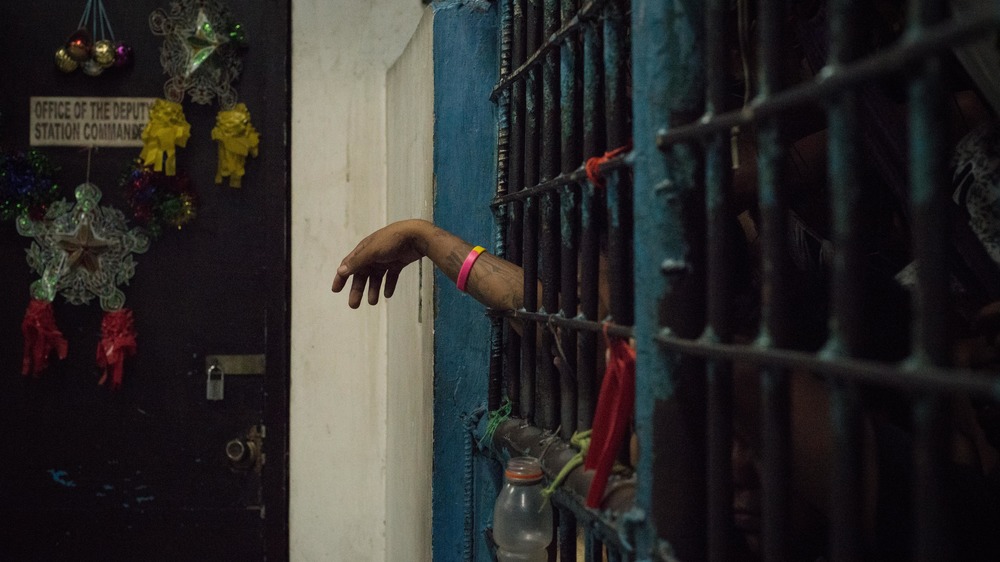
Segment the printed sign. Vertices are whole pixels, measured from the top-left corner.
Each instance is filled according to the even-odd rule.
[[[30,97],[30,130],[30,146],[128,147],[142,147],[141,133],[148,121],[150,106],[156,98],[78,97]]]

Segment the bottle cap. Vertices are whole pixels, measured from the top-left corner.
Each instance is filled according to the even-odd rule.
[[[539,460],[533,457],[516,457],[509,460],[505,472],[505,477],[511,480],[523,482],[538,480],[542,479],[542,472]]]

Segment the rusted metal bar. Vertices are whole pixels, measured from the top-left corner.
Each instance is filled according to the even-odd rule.
[[[732,176],[728,134],[720,132],[711,137],[706,147],[706,204],[708,312],[705,338],[717,342],[729,342],[731,337],[731,319],[733,246],[731,239],[732,215],[728,192]],[[707,363],[707,435],[708,559],[713,562],[724,562],[730,559],[732,550],[733,522],[732,444],[733,440],[733,387],[731,367],[728,362],[715,360]],[[725,35],[716,31],[725,28],[729,3],[725,0],[710,0],[706,7],[706,116],[725,110],[728,83],[727,70],[728,47]]]
[[[757,141],[758,157],[758,203],[761,219],[761,262],[762,278],[760,335],[757,343],[763,348],[779,347],[785,342],[789,319],[785,309],[788,268],[787,233],[787,214],[780,182],[783,159],[783,147],[777,115],[759,121]],[[791,439],[790,424],[790,390],[788,373],[784,369],[767,366],[760,375],[761,394],[762,470],[762,552],[764,562],[786,561],[787,557],[790,526]],[[780,2],[763,2],[758,5],[758,91],[761,99],[766,99],[781,89],[781,25],[784,4]]]
[[[539,210],[537,199],[529,197],[524,200],[523,255],[524,289],[524,311],[533,312],[538,310],[537,284],[538,280]],[[524,186],[534,186],[538,181],[538,163],[540,132],[538,115],[540,108],[540,69],[534,67],[527,74],[525,84],[526,94],[524,160]],[[535,420],[537,404],[546,398],[541,396],[536,402],[536,375],[537,325],[531,321],[522,326],[521,381],[521,415],[527,419]],[[531,1],[525,3],[526,21],[526,53],[532,53],[537,49],[541,31],[541,15],[538,7]]]
[[[558,54],[554,49],[546,53],[542,67],[542,108],[540,180],[545,181],[559,174],[559,91]],[[540,277],[542,289],[542,310],[549,314],[555,314],[559,307],[559,198],[557,192],[548,192],[540,197],[541,235]],[[553,331],[540,326],[541,331],[539,339],[541,347],[536,383],[539,400],[537,407],[536,423],[547,429],[555,429],[560,423],[560,395],[559,376],[552,361],[555,342]],[[548,37],[558,26],[558,0],[543,0],[543,34]]]
[[[503,311],[499,313],[511,317],[550,325],[555,328],[574,330],[581,332],[602,333],[606,331],[610,337],[630,338],[633,334],[633,328],[612,323],[585,320],[580,318],[566,318],[559,315],[551,315],[540,312],[530,312],[522,310],[516,311]]]
[[[580,166],[583,160],[581,149],[582,131],[582,94],[580,90],[582,66],[580,42],[571,38],[560,47],[560,139],[561,173],[571,172]],[[560,314],[566,317],[576,317],[579,303],[579,260],[580,218],[579,185],[569,185],[560,192]],[[560,362],[564,366],[560,370],[560,422],[564,437],[572,435],[577,429],[578,414],[577,351],[578,338],[576,331],[561,331],[558,344]],[[560,4],[560,20],[566,22],[575,16],[578,4],[577,0],[562,0]]]
[[[503,396],[504,364],[503,337],[511,331],[501,317],[491,317],[488,393],[487,405],[490,410],[499,409]],[[508,161],[510,146],[510,119],[511,105],[510,92],[505,92],[497,99],[497,129],[496,196],[502,196],[507,193],[509,176]],[[500,35],[501,40],[499,74],[502,76],[510,72],[512,52],[512,19],[511,6],[507,0],[499,4],[501,30]],[[506,245],[509,215],[505,207],[492,208],[494,216],[494,252],[501,258],[508,258]]]
[[[508,192],[518,192],[524,188],[525,98],[524,80],[517,80],[511,90],[509,127]],[[509,320],[504,322],[504,377],[507,383],[507,394],[512,403],[513,412],[521,412],[521,379],[520,360],[521,342],[519,334],[512,329]],[[523,262],[522,249],[522,233],[524,222],[522,201],[516,200],[503,205],[508,213],[506,240],[506,259],[520,266]],[[509,0],[511,15],[511,65],[516,66],[523,62],[525,55],[526,25],[524,9],[524,0]]]
[[[582,169],[577,169],[583,175],[579,183],[580,197],[580,221],[581,229],[579,250],[580,254],[579,270],[580,314],[585,320],[598,321],[599,299],[600,238],[598,213],[603,214],[603,207],[592,184],[586,181]],[[597,156],[604,151],[603,103],[603,62],[602,45],[603,31],[595,24],[591,23],[583,27],[583,143],[582,148],[584,157]],[[577,428],[588,429],[592,425],[598,379],[597,366],[597,351],[598,334],[586,331],[579,334],[579,349],[577,367]]]
[[[908,85],[909,111],[910,212],[913,257],[917,264],[917,282],[913,290],[914,308],[911,356],[915,363],[942,366],[948,364],[951,341],[947,325],[950,302],[948,268],[939,265],[947,264],[948,233],[947,214],[941,211],[948,205],[945,189],[950,185],[947,174],[948,151],[944,143],[947,133],[945,114],[942,60],[940,56],[930,56],[919,63]],[[943,480],[946,451],[944,398],[935,392],[918,398],[914,413],[914,506],[916,517],[914,529],[916,559],[921,562],[946,559]],[[908,36],[919,37],[945,18],[945,3],[940,0],[910,0],[908,7]]]
[[[790,110],[807,106],[814,106],[837,93],[901,72],[929,57],[947,50],[955,45],[974,40],[997,30],[1000,25],[1000,19],[995,16],[964,20],[952,20],[927,29],[918,36],[910,38],[878,54],[837,69],[827,68],[817,74],[816,79],[765,97],[755,99],[745,108],[728,112],[663,131],[657,136],[657,143],[661,148],[674,144],[705,138],[714,133],[728,131],[735,126],[750,124],[762,119],[786,113]]]
[[[946,368],[929,365],[916,365],[909,361],[902,363],[888,363],[862,359],[842,358],[835,360],[814,353],[737,344],[726,344],[682,338],[663,333],[654,339],[666,349],[682,354],[748,364],[757,367],[770,366],[794,371],[809,372],[825,377],[842,379],[871,386],[915,392],[939,391],[948,393],[960,392],[1000,401],[1000,383],[994,373],[966,369]]]
[[[612,172],[606,179],[608,214],[608,273],[610,289],[610,307],[612,316],[617,324],[632,325],[634,316],[633,306],[632,259],[632,193],[630,176],[619,172]],[[628,48],[626,37],[628,24],[623,1],[613,1],[606,6],[604,26],[605,106],[607,145],[612,149],[627,145],[631,136],[631,106],[628,94]]]
[[[585,170],[582,166],[570,174],[562,174],[549,180],[540,182],[519,192],[513,192],[501,198],[496,198],[491,202],[491,206],[498,206],[513,201],[521,201],[559,190],[565,186],[585,181],[587,177]],[[625,169],[630,167],[630,154],[626,153],[607,160],[598,167],[603,176],[609,176],[612,172]]]
[[[508,76],[500,79],[491,92],[490,99],[496,99],[501,91],[509,87],[541,62],[546,54],[555,49],[582,26],[599,18],[607,0],[590,0],[583,5],[578,13],[568,20],[563,22],[562,26],[546,37],[546,42],[536,49],[529,49],[530,56]]]
[[[828,358],[857,357],[860,353],[863,330],[862,288],[863,256],[862,235],[865,231],[861,222],[862,200],[861,182],[857,172],[862,166],[858,140],[860,136],[858,90],[848,89],[838,93],[830,100],[827,111],[828,116],[830,205],[832,210],[834,257],[831,275],[831,318],[829,339],[824,352]],[[830,418],[834,450],[830,498],[830,556],[832,560],[846,562],[863,558],[862,451],[863,424],[859,392],[856,384],[838,378],[831,381]],[[856,0],[830,0],[830,46],[827,64],[832,68],[839,68],[854,61],[858,55],[860,2]]]

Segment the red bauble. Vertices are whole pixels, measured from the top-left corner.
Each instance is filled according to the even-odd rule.
[[[86,29],[82,28],[72,34],[67,41],[65,47],[67,54],[74,60],[78,62],[82,62],[89,59],[92,46],[92,41],[89,33]]]

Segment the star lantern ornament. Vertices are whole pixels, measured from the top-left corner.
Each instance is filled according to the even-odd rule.
[[[164,97],[171,101],[181,103],[187,95],[197,104],[210,105],[216,98],[223,109],[231,109],[237,103],[237,94],[232,84],[240,77],[242,69],[242,50],[246,46],[245,35],[242,26],[234,21],[228,8],[216,0],[175,0],[169,3],[169,10],[159,9],[153,11],[149,18],[151,31],[155,35],[164,37],[160,52],[160,62],[169,78],[164,85]]]
[[[26,255],[28,264],[40,276],[30,287],[32,299],[22,324],[25,340],[25,350],[22,373],[38,375],[45,369],[52,353],[65,358],[67,343],[56,326],[52,304],[58,294],[72,305],[85,305],[97,298],[103,311],[102,333],[97,352],[97,365],[103,369],[102,383],[110,379],[112,389],[118,389],[122,383],[124,359],[137,351],[132,311],[124,307],[126,297],[119,286],[126,285],[134,275],[136,264],[132,254],[144,253],[149,247],[149,238],[141,228],[128,228],[123,213],[115,208],[100,205],[101,190],[95,185],[86,181],[75,189],[76,203],[70,203],[64,199],[52,203],[41,220],[34,220],[26,213],[17,219],[18,233],[33,239]]]

